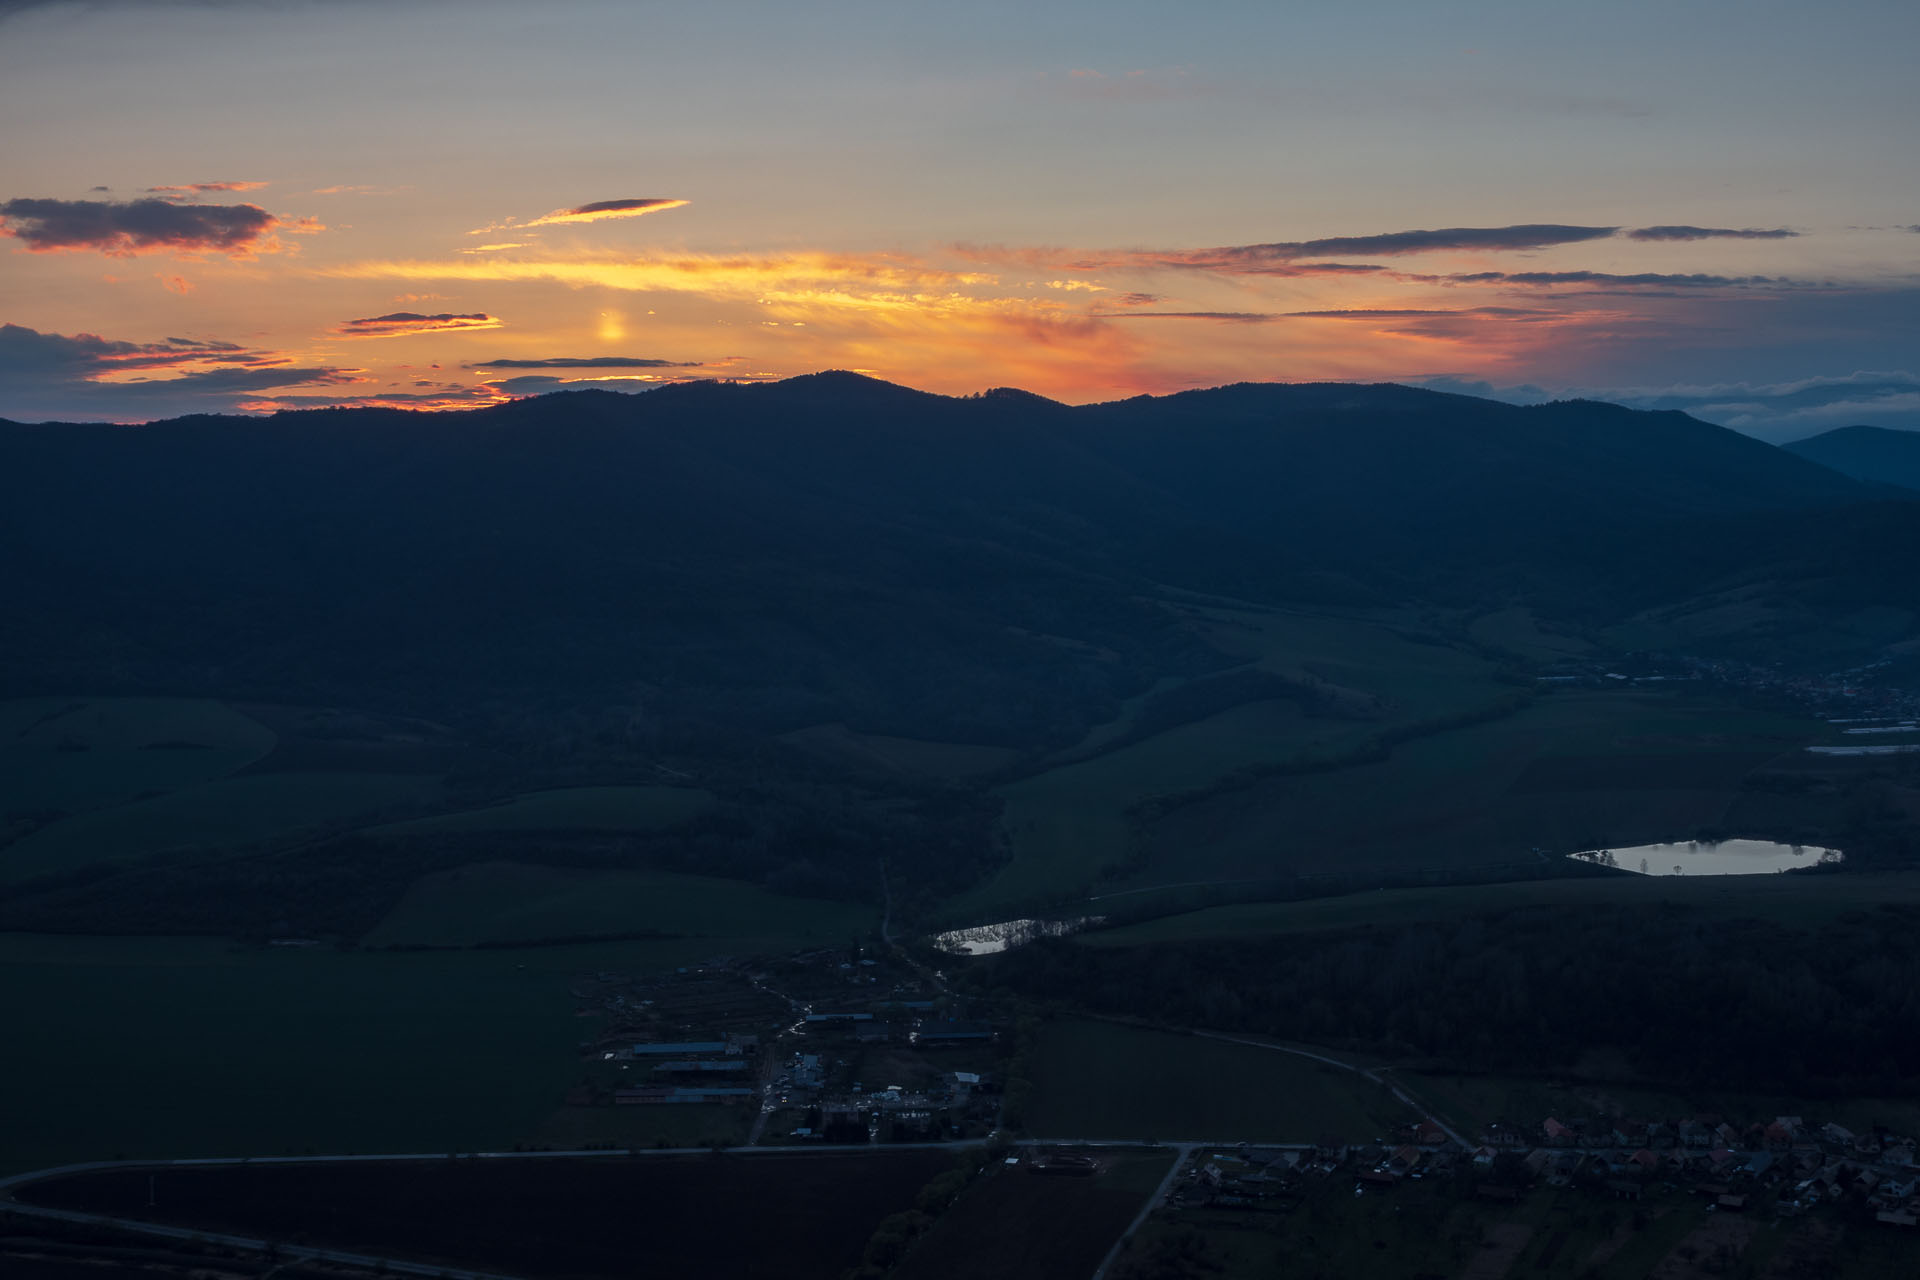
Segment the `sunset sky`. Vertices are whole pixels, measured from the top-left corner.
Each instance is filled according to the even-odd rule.
[[[1527,401],[1576,394],[1679,409],[1778,441],[1853,422],[1920,428],[1920,13],[1913,0],[1665,0],[1661,3],[1099,3],[834,4],[288,0],[0,3],[0,418],[132,421],[190,413],[364,403],[455,407],[579,385],[631,389],[682,378],[769,378],[839,367],[950,394],[1010,384],[1076,403],[1245,380],[1394,379]]]

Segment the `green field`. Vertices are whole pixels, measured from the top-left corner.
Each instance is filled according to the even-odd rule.
[[[1180,1253],[1220,1280],[1250,1280],[1279,1272],[1403,1280],[1438,1275],[1494,1280],[1507,1275],[1563,1280],[1585,1275],[1600,1280],[1639,1280],[1699,1229],[1714,1225],[1702,1199],[1674,1192],[1624,1206],[1579,1191],[1537,1191],[1512,1206],[1475,1200],[1468,1185],[1447,1180],[1404,1183],[1385,1193],[1353,1196],[1350,1178],[1332,1177],[1306,1183],[1302,1202],[1265,1215],[1202,1209],[1157,1214],[1129,1246],[1128,1265],[1116,1268],[1116,1280],[1138,1280],[1153,1273],[1148,1264],[1155,1258]],[[1742,1231],[1747,1220],[1730,1219]]]
[[[1063,1138],[1313,1142],[1326,1135],[1366,1141],[1416,1117],[1384,1091],[1351,1073],[1280,1051],[1100,1021],[1074,1020],[1047,1024],[1032,1055],[1033,1096],[1027,1128],[1039,1136]]]
[[[0,701],[0,828],[19,815],[77,814],[214,779],[242,768],[272,751],[277,737],[268,727],[220,703],[207,700],[159,698],[37,698]]]
[[[1167,1172],[1172,1152],[1102,1152],[1103,1169],[1091,1177],[1042,1176],[1029,1174],[1023,1166],[991,1165],[934,1224],[893,1273],[900,1280],[971,1280],[989,1276],[1001,1280],[1048,1280],[1091,1275]]]
[[[397,810],[415,809],[433,803],[442,792],[438,778],[413,774],[275,773],[215,779],[149,799],[70,817],[40,829],[0,851],[0,879],[19,879],[93,864],[194,847],[222,848],[348,826]]]
[[[1172,942],[1248,939],[1332,929],[1394,926],[1531,907],[1600,904],[1686,905],[1724,914],[1806,924],[1889,903],[1920,903],[1920,872],[1786,875],[1645,878],[1631,875],[1381,890],[1296,901],[1244,903],[1201,909],[1078,935],[1076,944],[1099,948],[1126,947]]]
[[[1395,726],[1473,710],[1493,702],[1503,690],[1491,680],[1492,664],[1463,650],[1414,639],[1375,621],[1206,608],[1195,615],[1210,643],[1251,666],[1324,689],[1342,715],[1308,716],[1293,701],[1265,700],[1247,703],[1136,741],[1126,739],[1149,696],[1135,699],[1124,716],[1090,735],[1059,766],[1000,788],[1013,859],[999,874],[954,902],[953,913],[982,919],[1010,907],[1087,891],[1132,850],[1128,808],[1153,795],[1199,788],[1242,767],[1312,755],[1338,755]]]
[[[637,831],[661,829],[695,817],[710,807],[713,797],[704,790],[655,786],[597,786],[536,791],[485,807],[414,819],[377,828],[375,833],[410,834],[425,832],[512,832],[574,830]]]
[[[0,1088],[11,1101],[0,1134],[0,1169],[14,1171],[88,1159],[296,1153],[479,1150],[554,1139],[567,1132],[556,1117],[565,1090],[583,1077],[577,1044],[598,1024],[575,1017],[568,987],[582,971],[653,972],[714,957],[785,950],[790,939],[745,937],[646,941],[529,949],[401,953],[304,948],[243,949],[212,939],[104,938],[0,934],[0,1024],[7,1028],[7,1051],[0,1055]]]
[[[841,724],[823,724],[781,734],[781,740],[839,764],[886,773],[898,773],[955,781],[990,773],[1017,761],[1022,753],[1011,748],[924,740],[856,732]]]
[[[781,896],[744,881],[649,871],[581,870],[489,861],[429,875],[419,879],[386,919],[363,940],[369,946],[416,945],[450,946],[657,931],[664,935],[720,937],[778,936],[790,938],[794,947],[846,939],[875,927],[877,911],[857,904]]]
[[[1580,1189],[1535,1189],[1511,1205],[1475,1198],[1471,1179],[1407,1181],[1387,1191],[1353,1195],[1351,1179],[1338,1176],[1304,1182],[1299,1200],[1276,1202],[1269,1213],[1200,1208],[1159,1212],[1138,1232],[1112,1273],[1114,1280],[1150,1280],[1164,1276],[1208,1276],[1223,1280],[1262,1280],[1279,1274],[1413,1280],[1441,1275],[1473,1280],[1530,1277],[1540,1280],[1643,1280],[1650,1275],[1678,1280],[1716,1276],[1844,1276],[1862,1280],[1903,1280],[1913,1272],[1914,1243],[1907,1233],[1871,1225],[1837,1227],[1829,1211],[1796,1218],[1711,1212],[1706,1198],[1659,1184],[1635,1203],[1623,1203]]]
[[[580,1149],[607,1144],[629,1148],[738,1146],[745,1141],[757,1113],[754,1105],[688,1104],[652,1106],[562,1106],[535,1124],[527,1139],[530,1144],[557,1149]]]
[[[1771,761],[1796,755],[1825,728],[1809,720],[1751,711],[1702,697],[1663,692],[1609,691],[1557,692],[1511,716],[1400,743],[1386,760],[1328,772],[1271,777],[1179,808],[1152,824],[1147,864],[1122,887],[1376,869],[1383,873],[1526,862],[1536,846],[1553,853],[1689,838],[1698,828],[1723,824],[1740,798],[1739,779]]]
[[[1130,839],[1126,808],[1140,799],[1162,791],[1202,785],[1225,772],[1274,752],[1285,753],[1303,740],[1303,732],[1323,735],[1330,741],[1335,731],[1306,720],[1292,703],[1268,701],[1238,707],[1118,749],[1088,761],[1057,768],[1001,788],[1005,824],[1014,848],[1015,861],[987,884],[961,898],[957,910],[990,911],[996,902],[1020,902],[1037,895],[1065,894],[1094,882],[1106,866],[1126,854]]]
[[[1468,631],[1475,640],[1538,662],[1551,662],[1589,653],[1593,648],[1592,643],[1580,637],[1543,628],[1530,609],[1514,607],[1479,616],[1471,624]]]

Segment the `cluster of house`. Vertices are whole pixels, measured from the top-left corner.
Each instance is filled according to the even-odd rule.
[[[1697,679],[1736,688],[1785,694],[1820,714],[1912,716],[1920,713],[1920,695],[1881,683],[1891,662],[1883,660],[1827,674],[1793,673],[1749,663],[1666,654],[1640,654],[1628,669],[1630,679]],[[1559,682],[1602,683],[1619,672],[1584,664],[1561,664]]]
[[[1501,1124],[1490,1127],[1474,1150],[1463,1150],[1431,1121],[1408,1127],[1386,1144],[1214,1148],[1198,1150],[1168,1200],[1173,1207],[1272,1208],[1299,1194],[1307,1178],[1350,1171],[1357,1195],[1388,1190],[1408,1180],[1476,1174],[1476,1195],[1496,1202],[1518,1201],[1528,1185],[1577,1186],[1620,1199],[1637,1200],[1655,1184],[1687,1188],[1706,1197],[1716,1211],[1744,1212],[1762,1204],[1786,1216],[1841,1202],[1858,1204],[1882,1223],[1905,1228],[1920,1226],[1920,1172],[1914,1140],[1880,1130],[1860,1135],[1834,1123],[1813,1126],[1794,1116],[1739,1128],[1711,1116],[1684,1121],[1635,1122],[1546,1120],[1535,1132]]]
[[[950,1135],[949,1129],[975,1119],[991,1128],[998,1112],[998,1083],[979,1072],[944,1072],[938,1079],[912,1089],[898,1084],[871,1087],[857,1080],[830,1090],[831,1072],[848,1064],[842,1059],[829,1064],[818,1054],[799,1053],[773,1082],[781,1103],[810,1108],[809,1123],[793,1130],[789,1136],[802,1141],[866,1142],[886,1134],[896,1140],[917,1140]]]
[[[1853,1197],[1874,1211],[1879,1220],[1899,1227],[1920,1224],[1915,1208],[1920,1179],[1914,1140],[1882,1130],[1858,1134],[1836,1123],[1811,1125],[1798,1116],[1785,1115],[1741,1127],[1710,1115],[1682,1121],[1563,1121],[1549,1116],[1534,1136],[1506,1126],[1493,1126],[1471,1158],[1476,1167],[1493,1167],[1504,1153],[1515,1155],[1528,1176],[1555,1186],[1594,1180],[1619,1198],[1636,1199],[1653,1178],[1688,1183],[1722,1209],[1742,1212],[1755,1196],[1768,1196],[1776,1211],[1790,1214]]]
[[[1299,1195],[1307,1179],[1328,1176],[1349,1165],[1358,1151],[1336,1144],[1318,1147],[1254,1147],[1243,1144],[1236,1148],[1204,1149],[1196,1152],[1191,1162],[1179,1172],[1166,1202],[1172,1208],[1276,1209]],[[1363,1161],[1363,1176],[1373,1172]]]
[[[996,1091],[976,1073],[944,1071],[915,1054],[989,1046],[998,1038],[995,1028],[935,999],[925,974],[858,945],[742,961],[727,956],[642,977],[602,972],[578,975],[570,989],[579,1015],[603,1020],[601,1034],[581,1045],[583,1055],[603,1068],[602,1079],[584,1081],[566,1094],[570,1105],[747,1104],[769,1113],[790,1107],[807,1115],[796,1137],[863,1142],[874,1136],[950,1136],[965,1129],[990,1129],[998,1118],[998,1099],[979,1096]],[[900,1081],[860,1082],[861,1062]],[[975,1066],[976,1054],[950,1064]]]

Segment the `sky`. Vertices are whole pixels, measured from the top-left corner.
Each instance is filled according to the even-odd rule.
[[[768,379],[839,367],[946,394],[1011,385],[1075,403],[1252,380],[1397,380],[1523,402],[1580,395],[1679,410],[1775,441],[1858,422],[1920,430],[1920,7],[1909,0],[1664,0],[1660,3],[1087,3],[613,3],[608,0],[0,0],[0,418],[115,421],[348,404],[459,408],[577,386],[637,390],[693,378]]]

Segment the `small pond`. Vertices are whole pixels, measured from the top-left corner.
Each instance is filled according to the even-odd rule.
[[[1717,842],[1696,841],[1653,844],[1626,848],[1585,851],[1567,855],[1574,859],[1645,875],[1678,875],[1703,876],[1766,874],[1843,861],[1843,854],[1837,850],[1808,845],[1793,845],[1754,839],[1731,839]]]
[[[1064,920],[1019,919],[954,930],[936,935],[930,940],[936,948],[958,955],[979,956],[999,953],[1021,946],[1038,938],[1067,936],[1092,925],[1103,923],[1104,917],[1088,916]]]

